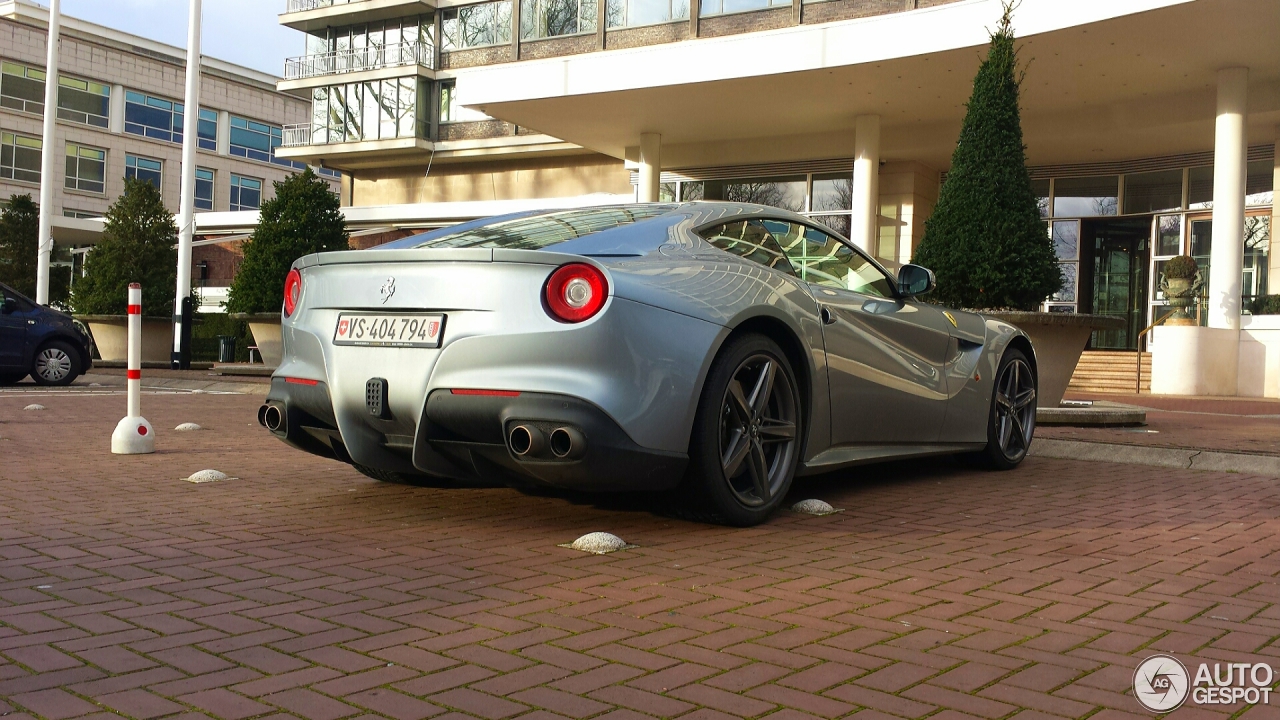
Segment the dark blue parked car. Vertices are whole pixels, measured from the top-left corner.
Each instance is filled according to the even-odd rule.
[[[6,285],[0,284],[1,303],[0,308],[0,385],[14,384],[29,375],[40,385],[67,385],[91,367],[90,338],[67,314],[39,305]]]

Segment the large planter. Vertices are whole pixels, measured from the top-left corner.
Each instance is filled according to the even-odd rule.
[[[282,360],[282,342],[281,317],[279,313],[234,313],[229,315],[233,319],[247,322],[254,337],[255,343],[266,367],[274,368],[279,366]]]
[[[126,363],[128,359],[128,315],[76,315],[75,318],[82,321],[88,326],[102,361],[109,363]],[[170,363],[173,343],[173,329],[172,320],[153,317],[143,317],[142,322],[142,363]]]
[[[1009,323],[1024,331],[1030,338],[1035,351],[1038,373],[1038,406],[1044,408],[1055,408],[1059,406],[1083,351],[1093,331],[1124,328],[1126,321],[1119,317],[1086,314],[995,311],[983,311],[982,315]]]

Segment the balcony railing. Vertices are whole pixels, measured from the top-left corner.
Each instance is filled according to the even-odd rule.
[[[283,125],[282,147],[294,147],[307,146],[312,144],[312,123],[299,123],[301,124]]]
[[[287,12],[291,13],[296,12],[303,12],[320,8],[335,5],[335,0],[288,0],[287,8]],[[349,0],[339,0],[338,4],[344,4]]]
[[[397,43],[372,47],[348,49],[290,58],[285,61],[284,76],[286,80],[296,80],[320,76],[414,65],[434,69],[435,54],[433,45],[425,43]]]

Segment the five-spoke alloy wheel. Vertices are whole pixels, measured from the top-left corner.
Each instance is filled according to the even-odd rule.
[[[1037,404],[1037,378],[1026,356],[1019,349],[1011,348],[1005,353],[996,376],[988,432],[988,445],[984,452],[987,460],[997,469],[1010,469],[1017,466],[1027,455],[1034,433]]]
[[[770,338],[750,333],[731,340],[716,359],[704,389],[690,449],[691,461],[689,484],[695,495],[718,520],[734,525],[752,525],[763,521],[783,501],[793,479],[801,447],[802,409],[795,375],[784,353]]]

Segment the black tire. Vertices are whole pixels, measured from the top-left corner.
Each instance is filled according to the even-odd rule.
[[[37,384],[45,386],[66,386],[75,380],[83,371],[79,352],[68,343],[60,340],[55,340],[42,345],[34,354],[30,375]]]
[[[784,353],[775,342],[762,334],[745,334],[728,342],[712,365],[701,395],[690,441],[690,466],[681,489],[695,514],[718,523],[744,527],[763,523],[785,499],[793,481],[802,446],[803,408],[795,375]]]
[[[17,384],[26,377],[26,374],[0,374],[0,386],[9,386]]]
[[[1026,456],[1034,435],[1037,401],[1038,379],[1027,356],[1017,348],[1009,348],[1002,357],[995,379],[988,419],[987,446],[975,456],[986,467],[997,470],[1010,470],[1018,466]]]

